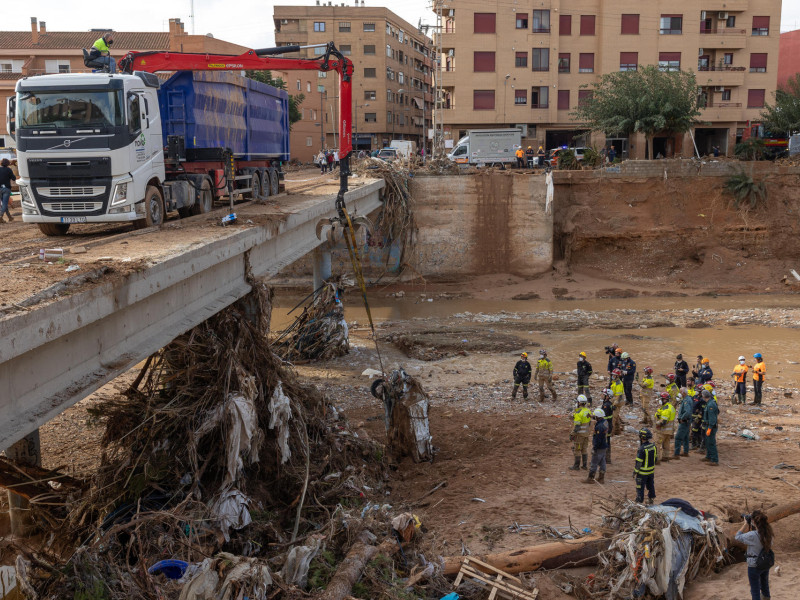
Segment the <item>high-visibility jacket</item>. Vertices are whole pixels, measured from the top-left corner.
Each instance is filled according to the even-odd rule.
[[[525,153],[521,148],[517,150],[515,154],[517,158],[523,158],[525,155]]]
[[[679,393],[679,386],[673,382],[666,385],[665,391],[669,394],[671,401],[674,401]]]
[[[756,363],[753,368],[753,377],[754,381],[759,381],[763,382],[765,378],[766,370],[765,362],[761,361]]]
[[[747,365],[737,364],[733,370],[736,383],[744,383],[746,380],[746,376],[749,369]]]
[[[698,392],[696,388],[688,388],[687,391],[687,395],[688,395],[693,398],[698,394]]]
[[[653,474],[658,451],[656,446],[651,442],[640,444],[635,465],[635,474],[644,476]]]
[[[610,390],[611,389],[615,398],[622,396],[624,393],[624,386],[621,380],[613,380],[610,386]]]
[[[671,403],[667,402],[656,411],[655,415],[656,421],[662,421],[664,423],[660,430],[663,434],[668,434],[674,432],[674,422],[676,414],[675,410]]]
[[[110,49],[105,40],[104,41],[103,36],[94,42],[93,47],[96,50],[101,54],[106,53],[110,53]]]
[[[645,375],[641,382],[641,388],[644,389],[652,390],[654,387],[654,380],[652,376],[650,375]]]
[[[585,407],[579,407],[573,414],[574,427],[573,432],[579,435],[583,435],[588,436],[590,432],[591,412],[589,408]]]
[[[537,364],[536,373],[536,377],[548,377],[552,375],[553,367],[552,362],[547,358],[545,357],[538,360]]]

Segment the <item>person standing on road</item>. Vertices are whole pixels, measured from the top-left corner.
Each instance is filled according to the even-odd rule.
[[[751,600],[770,600],[769,577],[769,570],[774,562],[774,554],[772,548],[774,537],[774,533],[767,516],[763,511],[757,509],[750,515],[745,515],[745,520],[735,536],[736,540],[747,546],[746,552]],[[760,564],[759,557],[763,557],[766,553],[769,557],[766,564]]]
[[[520,359],[516,364],[513,371],[514,384],[512,394],[512,401],[516,398],[519,386],[522,385],[523,393],[523,399],[528,399],[528,386],[530,382],[532,369],[530,364],[528,361],[528,354],[523,352]]]
[[[692,370],[692,377],[695,381],[696,385],[701,385],[700,373],[702,366],[703,355],[698,355],[693,369]]]
[[[592,406],[592,400],[590,388],[590,378],[592,374],[592,366],[587,359],[587,356],[585,352],[580,352],[577,364],[577,388],[578,394],[582,394],[587,397],[589,406]]]
[[[608,151],[607,155],[609,164],[613,164],[615,161],[616,157],[616,153],[615,146],[611,145],[608,150]]]
[[[709,358],[702,358],[701,361],[700,369],[698,372],[699,378],[702,383],[707,383],[713,379],[713,372],[711,368]]]
[[[753,405],[761,405],[762,401],[762,389],[766,372],[766,367],[761,353],[756,353],[754,356],[756,363],[753,368],[754,398]]]
[[[641,503],[644,501],[644,492],[646,487],[648,494],[648,504],[652,505],[656,496],[654,484],[654,470],[658,455],[658,451],[656,445],[652,443],[652,433],[648,428],[644,428],[639,431],[640,444],[635,464],[634,475],[636,482],[636,502]]]
[[[539,389],[539,401],[543,402],[545,397],[544,394],[544,388],[546,384],[554,402],[557,400],[557,394],[553,384],[553,367],[552,362],[548,359],[546,350],[539,350],[540,358],[537,363],[535,374]]]
[[[570,434],[570,440],[573,444],[574,464],[568,469],[576,471],[581,468],[588,470],[588,447],[590,431],[591,417],[591,413],[587,406],[587,398],[582,395],[577,397],[575,410],[573,414],[573,428]]]
[[[695,387],[695,383],[693,378],[687,378],[687,393],[693,400],[699,392]]]
[[[17,181],[13,171],[10,167],[10,162],[7,158],[3,158],[0,162],[0,224],[2,224],[4,215],[8,217],[8,221],[11,222],[14,220],[10,212],[11,181]]]
[[[620,435],[622,432],[622,427],[621,408],[623,404],[624,392],[624,385],[621,379],[622,375],[621,370],[617,368],[612,371],[612,381],[610,387],[610,389],[613,395],[613,407],[617,417],[614,419],[613,430],[613,435]]]
[[[663,391],[660,398],[660,406],[655,414],[656,427],[658,431],[658,436],[655,444],[660,448],[663,455],[660,459],[666,462],[670,460],[670,451],[671,443],[674,432],[675,410],[671,403],[670,395]],[[680,394],[676,397],[680,399]]]
[[[610,389],[603,389],[602,409],[605,415],[607,438],[607,447],[605,459],[606,464],[611,464],[611,441],[613,421],[613,412],[614,410],[612,400],[613,395]]]
[[[319,154],[317,155],[316,160],[321,170],[321,173],[324,174],[327,169],[327,158],[325,154],[324,150],[321,150]]]
[[[675,437],[674,457],[677,458],[681,455],[685,457],[689,456],[689,440],[694,402],[686,388],[681,388],[681,393],[682,399],[678,409],[678,413],[676,419],[678,423],[678,428]]]
[[[747,385],[746,387],[747,374],[749,369],[746,364],[746,360],[744,356],[739,356],[738,360],[738,364],[734,367],[732,375],[735,383],[735,403],[740,404],[746,404]]]
[[[704,396],[708,392],[707,402],[704,413],[703,420],[703,425],[705,433],[706,457],[702,460],[708,462],[710,466],[719,466],[719,459],[716,441],[716,436],[718,425],[719,408],[715,397],[708,391],[704,389]]]
[[[687,383],[687,375],[689,371],[688,363],[683,358],[681,353],[676,356],[676,361],[674,365],[675,378],[675,382],[678,386],[680,388],[686,387]]]
[[[515,152],[517,168],[522,169],[524,168],[525,156],[525,152],[521,146]]]
[[[627,405],[633,405],[633,398],[632,391],[634,379],[636,378],[636,364],[626,351],[621,354],[620,369],[623,375],[623,386]]]
[[[601,408],[597,408],[592,413],[595,420],[594,428],[592,438],[592,457],[588,475],[583,483],[594,483],[595,473],[599,471],[597,483],[603,484],[606,470],[606,453],[608,445],[608,438],[607,423],[605,419],[605,413]]]
[[[643,412],[642,424],[646,426],[652,426],[652,421],[649,413],[654,390],[654,380],[652,375],[653,371],[652,367],[648,366],[644,370],[644,376],[640,384],[640,400]]]

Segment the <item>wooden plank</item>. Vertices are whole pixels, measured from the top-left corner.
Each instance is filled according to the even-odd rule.
[[[462,569],[463,574],[471,579],[478,580],[476,583],[486,584],[497,587],[499,592],[505,597],[509,597],[512,600],[535,600],[536,596],[531,594],[525,590],[517,587],[510,582],[491,580],[486,578],[486,574],[469,567],[467,564]]]
[[[470,556],[465,558],[465,562],[482,567],[490,574],[502,574],[504,578],[514,581],[518,584],[522,584],[522,581],[518,578],[514,576],[496,568],[474,557]]]

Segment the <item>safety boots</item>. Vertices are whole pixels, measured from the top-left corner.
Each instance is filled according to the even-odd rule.
[[[583,484],[584,483],[590,484],[595,482],[595,473],[594,471],[590,471],[587,475],[586,479],[582,480]]]
[[[511,397],[513,401],[516,397],[518,391],[518,387],[520,386],[515,385],[513,387],[512,395]]]
[[[604,484],[605,472],[606,471],[600,471],[597,480],[597,482],[601,484]]]
[[[582,464],[581,468],[584,470],[588,470],[587,461],[588,463],[588,458],[587,454],[583,454],[582,457]]]
[[[573,466],[569,467],[569,471],[570,470],[576,471],[580,469],[580,457],[576,456],[574,458],[574,462]]]

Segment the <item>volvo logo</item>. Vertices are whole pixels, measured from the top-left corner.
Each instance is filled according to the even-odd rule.
[[[64,147],[69,148],[71,144],[71,141],[68,139],[64,141],[63,144]]]

